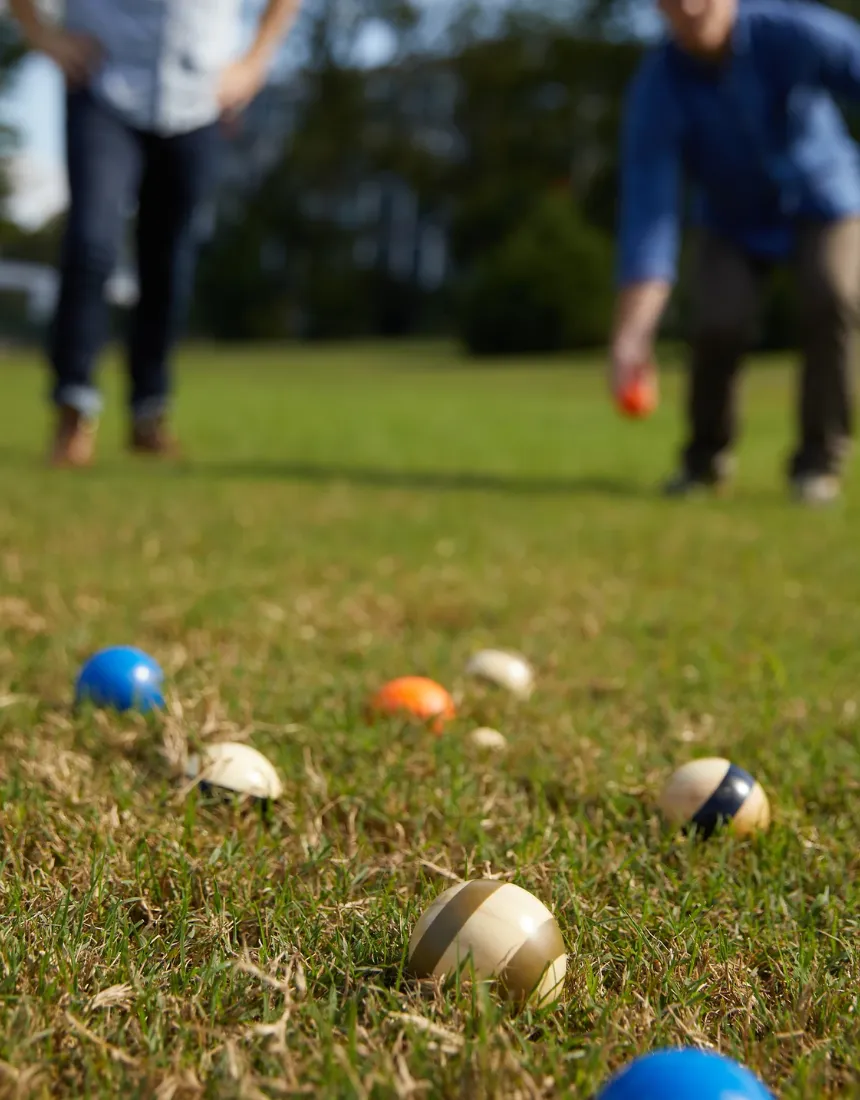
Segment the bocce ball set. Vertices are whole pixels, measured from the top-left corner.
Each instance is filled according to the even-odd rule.
[[[534,895],[513,883],[487,878],[458,883],[440,893],[418,919],[408,944],[408,968],[416,979],[437,981],[461,974],[481,983],[492,983],[498,994],[517,1006],[547,1007],[560,1000],[567,970],[567,953],[561,930],[552,912]],[[728,759],[713,757],[694,760],[679,767],[669,778],[656,801],[661,814],[672,827],[707,840],[722,827],[746,837],[770,825],[770,805],[764,790],[754,777]],[[690,1048],[655,1051],[632,1061],[613,1077],[594,1100],[773,1100],[770,1091],[747,1069],[722,1055]],[[76,703],[149,713],[164,708],[164,674],[157,662],[138,648],[121,646],[100,650],[85,663],[74,686]],[[200,790],[229,798],[237,796],[267,805],[281,796],[284,788],[275,768],[258,750],[241,742],[212,742],[187,760],[185,774]],[[370,697],[364,714],[368,720],[397,717],[420,723],[438,736],[458,713],[454,699],[442,685],[424,676],[402,676],[383,685]],[[475,654],[466,665],[466,677],[505,689],[518,699],[527,699],[534,689],[534,672],[522,655],[489,648]],[[469,735],[474,747],[499,752],[507,746],[502,733],[482,726]]]

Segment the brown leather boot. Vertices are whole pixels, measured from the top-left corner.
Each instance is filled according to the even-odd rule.
[[[168,429],[166,418],[163,414],[135,418],[132,425],[130,440],[130,449],[135,453],[147,455],[177,459],[183,456],[178,442]]]
[[[94,456],[97,421],[84,415],[70,406],[60,406],[58,410],[49,462],[53,467],[86,467],[92,464]]]

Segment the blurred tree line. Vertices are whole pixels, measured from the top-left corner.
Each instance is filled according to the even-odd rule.
[[[258,175],[247,169],[254,156],[240,158],[244,169],[225,181],[215,229],[200,263],[196,325],[224,339],[296,337],[309,338],[457,333],[474,352],[546,351],[599,344],[606,336],[611,311],[617,129],[623,91],[642,48],[637,41],[615,41],[609,33],[615,4],[532,4],[491,12],[477,4],[452,6],[428,43],[424,9],[410,0],[376,0],[358,7],[335,0],[316,0],[305,7],[304,62],[285,84],[269,90],[268,112],[246,118],[250,154],[255,133],[280,117],[284,145]],[[387,41],[390,59],[370,68],[357,59],[355,47],[370,31]]]
[[[0,116],[0,258],[7,254],[15,255],[30,250],[32,234],[21,229],[7,217],[6,206],[11,193],[11,183],[9,171],[10,158],[17,148],[17,135],[13,128]],[[0,96],[7,91],[14,77],[17,66],[23,55],[23,48],[14,26],[9,19],[3,17],[3,5],[0,1]],[[21,333],[26,327],[22,320],[25,313],[25,302],[22,294],[3,292],[0,296],[0,346],[9,336]]]
[[[9,19],[4,19],[0,14],[0,94],[6,91],[14,76],[15,68],[23,55],[22,47],[18,36]],[[9,195],[9,179],[5,170],[8,157],[15,146],[16,135],[12,129],[0,119],[0,216]]]
[[[277,155],[256,175],[250,157],[226,191],[201,267],[196,325],[224,340],[457,334],[473,353],[537,352],[601,345],[610,325],[618,184],[618,141],[625,88],[644,48],[639,0],[534,0],[488,8],[477,3],[448,4],[429,43],[423,6],[412,0],[374,0],[359,7],[339,0],[309,0],[305,8],[303,63],[284,85],[273,90],[272,118],[283,117]],[[776,272],[765,299],[759,343],[774,349],[795,340],[793,288],[790,272]],[[387,63],[367,68],[355,49],[371,27],[390,43]],[[682,280],[663,330],[669,338],[682,334],[687,312]],[[838,5],[860,15],[860,2]]]
[[[518,0],[514,3],[467,0],[379,0],[305,0],[285,73],[254,103],[228,145],[220,194],[200,263],[193,327],[196,334],[227,340],[457,335],[476,355],[597,347],[606,340],[612,306],[619,133],[624,91],[643,50],[643,6],[636,0]],[[767,297],[760,336],[763,346],[783,347],[794,338],[791,279],[779,273]],[[62,220],[34,235],[0,222],[0,254],[51,263]],[[682,332],[687,308],[682,290],[676,295],[664,331],[670,338]],[[0,69],[14,58],[15,43],[0,37]],[[834,4],[860,16],[860,0]]]

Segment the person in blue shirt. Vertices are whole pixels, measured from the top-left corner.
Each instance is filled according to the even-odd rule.
[[[66,92],[66,155],[70,198],[60,262],[60,291],[49,343],[56,414],[50,457],[55,466],[85,466],[93,460],[95,432],[101,401],[92,375],[109,326],[105,289],[118,259],[129,213],[136,211],[136,246],[139,294],[128,338],[130,446],[134,452],[153,455],[177,455],[178,447],[167,425],[171,353],[184,319],[193,279],[200,213],[214,186],[222,122],[234,119],[261,89],[277,48],[295,16],[301,0],[267,0],[248,49],[239,55],[241,0],[66,0],[63,23],[54,23],[41,16],[36,0],[11,0],[10,7],[31,47],[53,59],[64,77]]]
[[[851,386],[852,353],[860,292],[860,153],[848,130],[839,103],[860,100],[860,24],[838,11],[802,0],[658,0],[670,33],[645,56],[629,87],[623,128],[616,313],[611,344],[611,386],[619,393],[653,357],[654,339],[676,278],[685,184],[689,186],[696,237],[691,275],[691,355],[687,412],[689,430],[678,473],[666,485],[667,493],[684,494],[702,487],[723,488],[731,476],[737,428],[736,399],[738,370],[753,341],[763,277],[774,264],[791,263],[796,273],[802,346],[796,446],[789,460],[788,481],[799,501],[816,504],[837,499],[853,426]]]

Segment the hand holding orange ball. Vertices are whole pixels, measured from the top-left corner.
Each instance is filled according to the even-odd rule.
[[[632,418],[643,418],[649,416],[658,406],[658,389],[656,369],[652,363],[648,363],[632,373],[631,378],[616,392],[616,402],[621,413]]]

